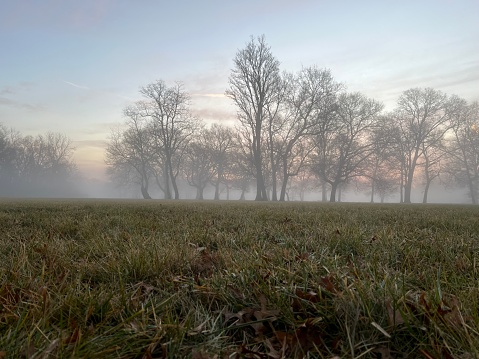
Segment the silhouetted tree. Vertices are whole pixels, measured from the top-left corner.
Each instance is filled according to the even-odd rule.
[[[144,95],[148,101],[140,102],[142,106],[142,115],[150,120],[153,139],[155,148],[158,158],[164,159],[164,171],[168,179],[165,185],[167,197],[169,192],[168,189],[170,183],[173,188],[175,199],[179,199],[179,192],[177,182],[177,178],[180,168],[188,143],[198,127],[198,120],[192,116],[189,107],[189,96],[183,89],[182,84],[178,83],[174,86],[168,87],[163,81],[159,80],[141,88],[140,93]]]
[[[455,181],[458,185],[466,187],[469,195],[473,204],[479,204],[479,103],[475,102],[468,105],[466,101],[455,97],[451,100],[450,112],[452,123],[452,135],[448,142],[447,149],[447,163],[446,167],[449,174]]]
[[[125,185],[131,182],[138,184],[144,199],[151,199],[149,191],[150,178],[153,176],[152,165],[154,158],[154,147],[147,119],[142,116],[141,112],[141,108],[136,105],[128,107],[123,111],[126,118],[126,130],[114,129],[112,130],[109,143],[106,150],[106,164],[110,167],[109,174],[113,180],[118,180],[121,184]]]
[[[329,183],[331,187],[330,202],[336,202],[336,191],[341,184],[345,184],[354,176],[362,175],[368,158],[373,152],[373,147],[370,137],[372,129],[376,126],[378,116],[384,106],[374,100],[365,97],[359,93],[344,93],[338,96],[336,112],[326,117],[327,121],[322,125],[321,130],[315,137],[315,152],[313,169],[323,182]]]
[[[404,186],[404,203],[411,203],[411,191],[414,178],[414,174],[420,158],[424,155],[424,151],[436,145],[443,139],[444,135],[450,127],[450,117],[447,110],[448,104],[448,99],[446,95],[439,91],[429,88],[424,89],[414,88],[406,91],[399,97],[396,118],[396,124],[398,132],[397,147],[401,152],[401,165],[403,170]]]
[[[256,200],[267,200],[267,196],[263,171],[264,167],[263,160],[263,134],[267,113],[266,108],[276,101],[280,87],[279,61],[272,55],[270,48],[266,43],[264,36],[256,39],[252,38],[245,48],[237,52],[234,61],[234,65],[229,80],[229,89],[225,92],[234,102],[238,109],[238,118],[242,127],[246,130],[250,139],[256,174],[257,189]]]

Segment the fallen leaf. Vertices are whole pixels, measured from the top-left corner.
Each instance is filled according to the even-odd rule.
[[[319,281],[320,285],[329,292],[336,294],[340,293],[340,291],[335,285],[333,282],[334,278],[332,274],[330,274],[328,275],[320,278]]]
[[[393,326],[392,327],[404,324],[405,322],[400,310],[396,308],[395,311],[392,306],[390,301],[386,301],[386,307],[388,314],[388,320],[389,326]]]

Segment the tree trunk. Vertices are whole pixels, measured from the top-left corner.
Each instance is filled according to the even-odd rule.
[[[214,200],[219,200],[220,198],[220,183],[219,178],[215,184],[215,189]]]
[[[322,185],[322,202],[326,202],[327,200],[327,186],[326,182],[322,182],[321,187]]]
[[[203,191],[204,193],[204,187],[197,187],[196,201],[197,200],[203,200],[204,198]]]
[[[404,199],[403,203],[411,203],[411,189],[412,183],[408,182],[406,182],[404,188]]]
[[[218,167],[218,172],[217,179],[215,185],[215,191],[214,200],[219,200],[220,198],[220,186],[223,175],[223,167],[221,163]]]
[[[174,175],[172,164],[171,157],[168,157],[167,159],[167,163],[169,171],[169,175],[174,192],[174,198],[175,200],[179,199],[179,194],[178,187],[176,182],[176,178]]]
[[[336,193],[338,185],[335,181],[334,183],[331,184],[330,201],[331,202],[335,202],[336,200]]]
[[[370,203],[374,203],[375,182],[373,178],[371,189],[371,192]]]
[[[144,199],[151,199],[151,197],[148,192],[148,188],[143,185],[141,185],[141,192]]]
[[[280,196],[280,201],[285,201],[286,190],[287,188],[287,184],[289,177],[285,172],[284,177],[284,179],[282,184]]]
[[[404,199],[404,203],[411,203],[411,199],[412,183],[414,178],[414,174],[415,168],[419,155],[419,151],[420,150],[416,149],[414,156],[411,162],[406,180],[405,187]]]
[[[258,169],[258,165],[256,169],[257,174],[256,178],[257,190],[255,201],[263,201],[267,200],[267,196],[266,191],[264,179],[261,166]]]
[[[422,203],[425,204],[427,203],[428,197],[428,192],[430,185],[431,181],[429,180],[427,180],[424,192],[423,199]]]
[[[474,183],[472,177],[471,179],[469,173],[468,176],[468,185],[469,187],[472,204],[478,204],[477,196],[476,191],[476,187],[475,189]]]

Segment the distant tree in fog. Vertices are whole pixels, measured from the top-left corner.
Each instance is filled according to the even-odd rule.
[[[13,130],[8,130],[0,125],[0,193],[4,195],[19,196],[50,197],[77,196],[78,194],[71,181],[77,176],[76,167],[72,157],[74,150],[70,139],[63,134],[50,132],[44,135],[30,136],[24,136]]]
[[[401,166],[403,170],[404,188],[404,203],[411,203],[411,191],[415,172],[421,158],[428,151],[439,144],[450,127],[450,116],[448,110],[448,99],[446,95],[439,91],[429,88],[422,89],[414,88],[403,92],[398,101],[395,120],[397,132],[397,141],[396,146],[400,152]]]
[[[240,124],[245,130],[244,134],[250,138],[257,188],[255,200],[268,200],[263,172],[264,168],[264,132],[267,121],[267,108],[277,101],[277,97],[280,90],[281,80],[279,70],[279,62],[273,55],[270,48],[266,43],[264,36],[256,38],[252,38],[245,48],[237,52],[234,61],[234,67],[229,78],[229,89],[225,92],[233,101],[238,109],[238,117]]]
[[[113,131],[107,150],[107,156],[106,161],[109,166],[109,174],[113,179],[121,180],[124,184],[134,182],[140,186],[143,198],[151,198],[149,191],[149,186],[153,178],[166,199],[179,198],[179,191],[177,183],[177,178],[180,172],[181,165],[185,158],[187,147],[193,135],[200,126],[200,121],[192,116],[189,109],[189,96],[183,89],[182,85],[178,83],[169,88],[163,81],[159,80],[140,89],[140,93],[145,97],[145,101],[139,101],[123,110],[126,117],[126,130]]]
[[[302,69],[297,75],[289,75],[288,81],[283,81],[285,88],[283,110],[278,116],[276,140],[282,171],[280,200],[284,202],[289,179],[297,176],[308,162],[314,145],[310,138],[322,130],[321,124],[336,108],[336,97],[342,86],[335,81],[330,71],[311,67]]]
[[[10,188],[14,187],[16,182],[18,179],[18,174],[16,168],[16,158],[17,150],[14,145],[11,139],[10,135],[10,131],[6,129],[3,125],[0,125],[0,188],[3,190],[0,192],[8,192]]]
[[[198,128],[199,124],[199,120],[193,117],[189,108],[189,96],[183,88],[182,84],[178,83],[169,88],[163,81],[159,80],[141,88],[140,92],[148,101],[140,103],[143,104],[142,115],[148,118],[151,124],[151,133],[153,137],[158,158],[161,158],[164,162],[164,171],[166,175],[165,187],[167,196],[169,199],[169,187],[171,183],[173,190],[175,199],[179,199],[179,192],[177,183],[177,179],[187,146],[193,135]]]
[[[473,204],[479,204],[479,103],[476,102],[469,104],[464,100],[454,97],[452,102],[451,111],[452,125],[451,129],[452,135],[447,144],[447,159],[446,170],[458,185],[466,187],[469,195]]]
[[[204,130],[204,135],[210,149],[213,163],[214,163],[214,175],[211,181],[215,188],[214,200],[220,200],[220,195],[221,185],[228,186],[227,176],[231,173],[232,163],[232,152],[235,146],[233,129],[219,124],[214,124],[209,129]]]
[[[190,141],[185,152],[185,159],[183,162],[184,173],[188,184],[197,189],[196,196],[196,200],[204,200],[204,190],[208,184],[210,184],[215,174],[215,162],[213,156],[214,155],[211,144],[209,141],[209,135],[206,129],[201,129],[194,139]]]
[[[131,106],[124,109],[125,122],[126,128],[122,130],[118,128],[112,130],[109,142],[106,151],[106,163],[109,167],[109,174],[113,181],[123,185],[134,183],[140,186],[142,196],[146,199],[151,199],[149,192],[149,186],[153,171],[152,167],[154,160],[154,147],[147,120],[141,114],[141,107],[135,106]]]
[[[445,149],[445,139],[441,139],[433,145],[429,146],[427,144],[423,144],[422,154],[422,163],[419,164],[423,170],[424,184],[423,203],[428,203],[428,194],[432,181],[440,176],[443,170],[443,161],[446,154]]]
[[[370,189],[370,202],[373,203],[376,195],[379,195],[382,203],[389,192],[399,187],[398,180],[401,174],[397,167],[397,157],[396,149],[394,145],[395,139],[391,124],[391,119],[387,114],[379,117],[376,125],[372,130],[370,140],[372,147],[370,156],[367,160],[363,172],[363,177],[369,181]]]
[[[336,111],[325,118],[324,122],[321,126],[321,131],[314,137],[315,145],[315,150],[313,158],[313,170],[323,182],[328,183],[331,187],[330,202],[336,202],[336,193],[340,185],[348,183],[352,177],[363,175],[368,158],[372,155],[374,147],[371,141],[371,134],[373,129],[377,124],[377,119],[384,106],[373,99],[369,99],[359,93],[342,93],[337,97]]]

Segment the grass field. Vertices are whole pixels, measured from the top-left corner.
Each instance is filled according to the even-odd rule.
[[[192,358],[197,359],[218,358],[479,358],[479,210],[478,206],[285,203],[125,201],[4,201],[0,205],[0,358]]]

